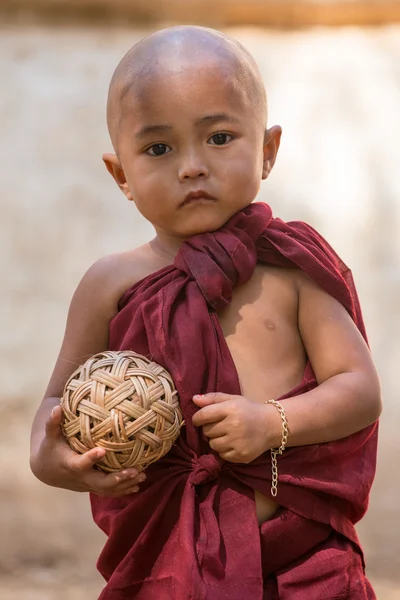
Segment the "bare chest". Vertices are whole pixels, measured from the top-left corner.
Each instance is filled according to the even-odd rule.
[[[255,401],[263,402],[270,398],[277,398],[297,385],[301,380],[304,371],[306,359],[297,324],[298,303],[297,298],[297,289],[290,271],[259,265],[256,269],[250,281],[235,290],[231,304],[219,316],[220,324],[237,370],[243,395]]]
[[[269,399],[279,397],[299,384],[303,375],[306,362],[304,348],[299,334],[297,320],[298,310],[297,289],[291,272],[269,267],[257,266],[252,278],[244,285],[236,289],[231,303],[219,316],[220,324],[237,370],[241,387],[241,394],[252,400],[262,403]],[[272,517],[278,509],[278,504],[255,490],[255,508],[259,524]]]

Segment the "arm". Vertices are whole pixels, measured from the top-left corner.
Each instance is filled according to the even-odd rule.
[[[105,449],[95,448],[81,455],[74,452],[63,437],[61,430],[62,413],[59,403],[66,382],[75,369],[93,354],[103,351],[108,347],[108,336],[109,322],[116,312],[117,296],[114,278],[116,270],[113,265],[114,258],[110,257],[99,261],[89,269],[76,290],[70,306],[64,338],[60,352],[44,398],[37,411],[32,425],[30,465],[35,476],[46,484],[76,491],[90,491],[103,495],[118,496],[137,491],[137,483],[145,476],[134,469],[128,469],[121,473],[106,474],[93,468],[95,462],[105,454]]]
[[[324,291],[307,276],[300,274],[298,279],[299,301],[298,325],[300,334],[318,383],[316,388],[302,395],[281,401],[285,409],[290,427],[289,446],[313,444],[332,441],[343,438],[359,431],[370,425],[378,419],[382,408],[379,378],[367,345],[348,313],[341,304]],[[275,423],[272,447],[280,446],[280,415],[275,415]],[[267,405],[269,415],[272,421],[272,412],[277,410],[272,406]]]
[[[358,432],[377,420],[381,411],[381,399],[379,379],[368,348],[357,328],[343,306],[303,274],[298,274],[298,324],[299,332],[319,385],[309,392],[280,401],[285,409],[290,431],[287,446],[309,445],[337,440]],[[194,402],[203,409],[193,416],[194,425],[203,426],[204,433],[210,438],[210,448],[220,453],[221,457],[232,462],[249,462],[267,450],[279,447],[281,442],[282,424],[278,411],[271,405],[261,404],[239,396],[216,393],[200,397],[194,396]]]

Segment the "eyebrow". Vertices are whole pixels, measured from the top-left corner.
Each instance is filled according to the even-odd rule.
[[[215,124],[222,121],[229,122],[233,124],[237,124],[240,122],[235,117],[231,116],[226,113],[219,113],[215,114],[209,115],[203,117],[197,121],[196,120],[196,125],[201,125],[205,123],[210,124]]]
[[[155,125],[148,125],[144,126],[136,133],[135,137],[140,140],[141,139],[151,134],[163,133],[164,132],[172,129],[172,127],[168,125],[157,124]]]
[[[207,115],[203,117],[196,121],[195,125],[200,126],[206,123],[209,124],[215,124],[223,121],[228,122],[234,124],[238,124],[239,122],[237,119],[225,113],[219,113],[217,114]],[[146,136],[161,133],[172,130],[172,126],[167,125],[163,124],[156,124],[152,125],[145,125],[136,133],[135,137],[139,140],[145,138]]]

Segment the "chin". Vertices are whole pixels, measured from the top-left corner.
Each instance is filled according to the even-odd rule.
[[[229,218],[228,219],[217,221],[215,219],[209,222],[197,223],[190,226],[186,227],[182,234],[186,238],[191,237],[205,233],[210,233],[216,231],[222,227],[226,222]]]
[[[193,218],[187,220],[187,222],[183,224],[182,233],[185,237],[189,237],[204,233],[210,233],[216,231],[225,225],[233,215],[244,208],[243,206],[239,206],[236,208],[232,207],[231,210],[227,210],[219,214],[215,212],[210,214],[201,214],[193,215]]]

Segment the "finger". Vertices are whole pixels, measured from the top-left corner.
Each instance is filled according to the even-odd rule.
[[[104,489],[118,489],[116,488],[126,489],[142,483],[146,479],[146,475],[142,472],[140,472],[136,469],[126,469],[126,470],[110,473],[106,473],[95,470],[91,472],[91,477],[96,476],[97,485],[99,485]]]
[[[46,421],[45,426],[45,431],[46,437],[51,439],[56,440],[61,436],[61,432],[62,412],[61,406],[54,406],[49,416]]]
[[[220,452],[219,455],[222,459],[228,462],[236,463],[240,463],[241,462],[238,458],[234,449],[228,449],[228,450]]]
[[[138,488],[138,484],[143,482],[146,478],[145,473],[131,472],[134,470],[119,471],[121,472],[107,474],[94,470],[92,470],[85,475],[85,483],[97,493],[101,495],[112,496],[120,496],[125,495],[135,488]]]
[[[203,426],[203,433],[209,438],[216,438],[225,436],[227,434],[227,430],[226,421],[222,420],[215,423],[207,424]]]
[[[105,489],[94,487],[90,487],[89,491],[99,496],[106,497],[115,498],[119,498],[123,497],[139,492],[140,490],[139,486],[132,486],[126,489],[115,488],[111,489]]]
[[[107,451],[103,448],[96,447],[82,454],[75,453],[71,454],[69,461],[68,467],[72,470],[79,472],[83,472],[88,470],[92,468],[99,460],[103,458]]]
[[[203,407],[211,404],[215,404],[225,402],[234,398],[235,396],[228,394],[217,392],[212,392],[205,394],[200,394],[193,396],[193,400],[197,406]]]
[[[135,470],[123,471],[115,474],[115,481],[117,485],[121,488],[126,488],[134,486],[144,482],[146,480],[146,476],[143,472],[139,472]],[[110,480],[110,484],[112,484],[112,480]]]
[[[110,492],[109,496],[116,497],[122,497],[138,493],[140,490],[139,486],[131,486],[130,488],[123,490],[117,489],[119,490],[115,490],[115,492]]]
[[[132,487],[129,489],[121,493],[123,494],[120,495],[129,495],[134,494],[139,492],[140,490],[139,486],[134,486],[132,489]]]
[[[230,408],[228,403],[223,403],[219,404],[213,404],[202,408],[193,415],[192,421],[195,426],[202,426],[207,424],[216,423],[223,420],[229,413],[229,408]]]
[[[216,452],[220,454],[223,453],[228,453],[232,451],[233,450],[227,437],[222,437],[218,438],[210,439],[209,444],[210,448]]]

